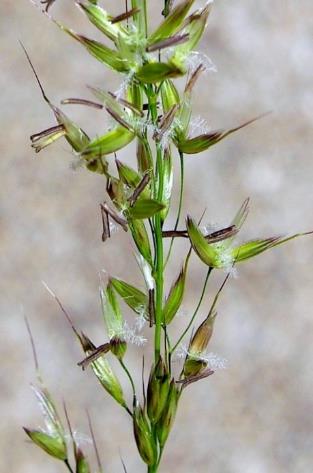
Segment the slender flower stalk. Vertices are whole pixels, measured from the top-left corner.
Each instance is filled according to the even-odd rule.
[[[78,365],[84,370],[90,369],[108,395],[129,414],[138,451],[148,473],[159,472],[163,452],[172,428],[183,391],[195,382],[210,377],[216,369],[224,367],[225,359],[207,351],[218,323],[217,310],[218,300],[234,267],[280,244],[313,232],[297,233],[287,237],[273,236],[240,243],[235,242],[248,213],[248,199],[242,204],[232,220],[226,227],[212,231],[203,230],[194,215],[182,215],[185,186],[185,161],[202,152],[257,120],[253,118],[229,129],[208,131],[203,119],[192,119],[192,94],[200,74],[214,70],[212,62],[195,50],[206,28],[212,6],[211,0],[198,10],[194,9],[194,0],[164,1],[160,9],[160,24],[154,31],[149,24],[149,1],[135,0],[121,2],[121,13],[114,17],[95,0],[80,0],[75,3],[86,18],[105,38],[105,43],[77,33],[50,15],[55,0],[41,1],[40,9],[62,32],[68,35],[104,66],[112,70],[119,76],[121,85],[116,92],[89,87],[89,92],[94,97],[66,98],[60,103],[90,107],[97,113],[108,113],[112,125],[100,135],[91,137],[48,98],[28,53],[24,50],[42,95],[54,118],[54,123],[31,136],[31,144],[37,154],[61,138],[65,138],[75,155],[88,171],[100,174],[104,180],[106,192],[98,206],[103,228],[101,238],[104,244],[114,237],[113,225],[124,230],[132,241],[135,255],[143,277],[143,284],[138,288],[131,282],[110,273],[106,282],[101,282],[100,293],[101,310],[106,329],[101,345],[96,346],[85,333],[78,330],[59,299],[48,289],[59,305],[83,353]],[[46,427],[44,431],[25,428],[25,432],[32,441],[51,457],[62,461],[70,472],[91,473],[90,461],[76,443],[66,411],[66,417],[74,454],[69,457],[66,430],[48,391],[41,384],[35,391],[43,412]],[[194,311],[173,343],[171,324],[181,310],[185,295],[191,256],[206,267],[206,275]],[[139,352],[146,341],[149,347],[152,361],[147,382],[144,364],[142,371],[142,383],[138,386],[128,365],[127,352],[130,344],[136,345]],[[165,269],[172,255],[178,237],[188,241],[189,247],[166,295]],[[200,324],[197,320],[207,294],[208,283],[221,270],[227,274],[209,309],[205,309]],[[119,151],[132,142],[137,144],[136,161],[131,166],[120,160]],[[179,160],[180,174],[177,178],[179,190],[177,209],[172,204],[175,159]],[[126,397],[120,379],[120,374],[126,376],[131,388],[131,399]],[[173,356],[182,353],[182,367],[178,376],[173,368]],[[133,325],[125,321],[125,303],[135,316]],[[90,424],[99,472],[103,471],[93,432]],[[143,326],[149,327],[149,342],[141,333]],[[174,226],[168,216],[172,209],[176,217]],[[115,357],[119,371],[112,370],[112,361]],[[186,82],[182,90],[176,82],[180,78]],[[181,345],[188,334],[190,345]],[[35,354],[37,372],[38,362]]]

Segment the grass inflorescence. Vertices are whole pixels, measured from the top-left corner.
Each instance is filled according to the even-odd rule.
[[[88,21],[104,35],[106,43],[79,34],[52,17],[50,13],[55,0],[41,1],[41,9],[59,29],[83,46],[90,55],[120,76],[122,84],[117,92],[89,87],[92,98],[64,98],[62,105],[74,104],[100,110],[110,116],[112,125],[100,136],[91,137],[63,111],[48,99],[29,55],[25,52],[46,103],[50,108],[56,123],[31,136],[31,144],[37,154],[61,138],[67,141],[75,155],[88,171],[100,174],[105,181],[106,195],[100,206],[103,229],[101,237],[104,243],[114,236],[114,228],[120,228],[129,234],[143,278],[145,290],[139,289],[130,281],[110,275],[100,289],[101,308],[106,328],[107,341],[96,347],[88,336],[77,329],[58,298],[52,293],[66,317],[83,352],[78,364],[83,370],[91,369],[106,392],[129,414],[138,451],[149,473],[156,473],[159,469],[163,451],[174,422],[183,391],[195,382],[212,376],[215,370],[225,367],[226,361],[208,350],[217,318],[217,302],[229,277],[237,265],[283,243],[308,233],[299,233],[286,237],[274,236],[238,243],[236,239],[248,214],[248,198],[240,207],[232,221],[224,228],[206,229],[201,226],[202,216],[182,215],[185,174],[185,159],[192,159],[191,155],[203,152],[256,120],[252,118],[230,129],[209,131],[202,118],[192,118],[192,96],[200,75],[215,69],[210,59],[195,50],[206,28],[212,7],[210,0],[201,9],[194,9],[194,0],[165,1],[160,8],[163,18],[160,25],[150,32],[147,0],[126,1],[118,16],[112,16],[95,0],[79,0],[76,4]],[[39,377],[39,386],[34,389],[43,412],[46,426],[45,430],[24,429],[31,440],[51,456],[63,462],[69,472],[91,473],[89,461],[75,440],[66,409],[67,428],[63,424],[52,399]],[[208,268],[194,311],[175,340],[171,333],[171,324],[182,309],[191,254]],[[150,346],[152,358],[147,384],[142,369],[142,383],[137,386],[127,364],[127,351],[129,344]],[[178,238],[187,239],[190,244],[169,291],[165,294],[165,269]],[[210,279],[219,271],[227,272],[224,281],[205,316],[200,322],[196,321]],[[109,361],[113,355],[131,384],[132,399],[126,399],[118,374],[113,371]],[[167,217],[171,208],[174,178],[179,182],[179,201],[174,225],[169,225]],[[136,159],[131,166],[119,160],[118,151],[136,141]],[[135,316],[133,326],[126,321],[120,301],[125,303]],[[98,462],[98,470],[103,472],[89,417],[90,428]],[[183,360],[180,372],[173,368],[174,358]],[[174,176],[174,162],[178,158],[180,166],[180,176]],[[73,444],[73,454],[69,455],[66,429]],[[141,333],[143,326],[149,327],[149,341]],[[181,91],[174,80],[185,79],[185,85]]]

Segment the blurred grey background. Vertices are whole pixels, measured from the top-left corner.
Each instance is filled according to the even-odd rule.
[[[55,302],[42,285],[42,279],[57,293],[79,327],[99,343],[105,340],[98,295],[99,272],[103,269],[134,282],[141,281],[135,263],[130,257],[130,241],[120,232],[104,245],[100,240],[101,226],[98,204],[104,199],[104,183],[101,177],[82,170],[73,171],[70,165],[73,159],[65,142],[59,142],[36,156],[30,147],[28,136],[52,125],[55,121],[42,98],[18,41],[22,41],[29,52],[50,98],[55,103],[68,96],[90,97],[84,85],[91,84],[115,91],[119,84],[115,75],[106,71],[77,44],[63,34],[27,0],[0,0],[0,63],[1,235],[1,307],[0,472],[19,473],[64,471],[63,467],[26,441],[20,426],[38,427],[41,423],[40,412],[29,386],[35,376],[30,346],[23,319],[25,313],[31,324],[45,381],[60,407],[65,398],[73,424],[91,458],[85,407],[89,407],[106,472],[122,472],[119,454],[123,456],[129,472],[145,472],[136,451],[128,418],[120,411],[88,372],[82,373],[76,365],[81,353],[65,320]],[[312,89],[313,59],[313,6],[311,0],[220,1],[216,2],[200,49],[212,59],[219,71],[201,77],[194,95],[195,114],[204,117],[211,128],[230,127],[270,109],[273,113],[203,154],[186,158],[186,196],[184,211],[197,216],[207,206],[206,223],[227,224],[246,197],[251,197],[251,212],[241,235],[247,238],[313,230]],[[310,473],[313,467],[312,362],[313,348],[312,285],[313,239],[307,237],[274,250],[239,267],[239,277],[230,281],[219,304],[219,316],[210,349],[228,360],[228,368],[186,390],[164,457],[162,472],[227,473]],[[205,267],[193,258],[183,313],[173,325],[173,332],[186,324],[203,280]],[[50,12],[65,24],[90,35],[95,32],[71,0],[57,0]],[[107,121],[100,113],[73,107],[67,111],[92,134],[104,129]],[[177,273],[184,254],[176,251],[168,272],[168,287]],[[205,315],[223,273],[213,279],[200,315]],[[129,357],[131,369],[139,372],[141,352],[131,347]],[[150,7],[152,23],[159,23],[161,1],[151,0]],[[124,1],[103,2],[115,15],[123,10]],[[118,154],[120,159],[130,162],[134,159],[132,147]]]

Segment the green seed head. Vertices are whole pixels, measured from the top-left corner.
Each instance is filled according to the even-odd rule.
[[[125,407],[126,405],[121,385],[117,377],[113,371],[107,359],[103,357],[100,357],[91,363],[91,367],[95,375],[103,387],[116,401],[116,402]],[[87,356],[94,352],[96,347],[83,332],[80,336],[80,341],[83,348]]]
[[[123,320],[120,308],[112,286],[111,282],[109,282],[106,289],[100,289],[100,295],[102,307],[103,316],[105,323],[108,336],[111,340],[115,337],[120,338],[123,331]]]
[[[76,473],[90,473],[90,468],[86,457],[80,448],[77,448],[75,452],[76,466]]]
[[[180,99],[179,94],[172,80],[169,79],[162,82],[161,89],[162,106],[165,113],[169,111],[172,107],[179,104],[180,103]]]
[[[50,455],[58,459],[63,460],[67,459],[67,449],[64,429],[54,403],[47,389],[41,385],[40,387],[33,386],[34,391],[42,411],[45,423],[46,431],[36,430],[25,428],[23,429],[33,442]]]
[[[183,370],[185,377],[195,376],[203,369],[207,366],[207,362],[200,358],[205,352],[213,333],[213,327],[215,318],[217,314],[214,312],[210,314],[198,328],[190,343],[187,356],[185,362]]]
[[[167,402],[169,390],[169,374],[163,361],[161,356],[156,366],[152,366],[147,391],[147,410],[150,421],[154,424],[158,421],[162,413]]]
[[[67,450],[65,440],[59,437],[55,437],[41,431],[28,429],[29,428],[24,428],[24,431],[33,442],[47,453],[55,458],[63,461],[67,459]]]
[[[217,313],[213,312],[214,313],[210,314],[198,328],[190,343],[189,352],[192,354],[198,354],[203,353],[206,349],[213,333],[213,329],[214,323]]]
[[[136,403],[134,408],[133,417],[133,426],[134,434],[138,450],[142,459],[147,465],[151,465],[155,464],[157,457],[157,451],[149,421],[144,411],[140,405]]]
[[[179,390],[176,386],[174,379],[172,379],[169,389],[166,403],[162,414],[156,426],[156,430],[159,443],[162,449],[165,444],[173,424],[175,418],[179,397]]]
[[[126,352],[127,348],[127,343],[123,340],[117,337],[113,337],[110,342],[111,351],[118,359],[122,360]]]

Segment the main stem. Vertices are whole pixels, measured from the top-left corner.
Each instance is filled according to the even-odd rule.
[[[160,356],[161,338],[162,319],[163,303],[163,254],[162,222],[160,213],[158,213],[155,218],[156,255],[156,275],[155,279],[156,285],[156,304],[155,337],[155,361],[157,362]],[[158,182],[158,194],[157,199],[160,203],[162,201],[163,193],[163,154],[159,145],[157,145],[157,156]]]
[[[178,211],[175,223],[174,230],[175,232],[177,229],[179,224],[181,213],[183,201],[184,185],[184,156],[182,152],[179,153],[180,159],[180,183],[179,200]],[[170,258],[173,245],[174,241],[174,237],[172,237],[169,250],[165,261],[164,268],[167,264]]]
[[[158,363],[161,353],[161,338],[163,311],[164,260],[164,255],[162,231],[162,219],[159,211],[153,219],[152,227],[155,252],[155,258],[154,262],[153,275],[155,282],[155,322],[154,345],[154,353],[155,363]],[[163,156],[163,151],[160,143],[156,143],[156,156],[155,175],[157,183],[154,189],[154,198],[161,202],[163,199],[164,175]],[[150,116],[155,127],[158,123],[158,112],[157,108],[158,92],[151,86],[146,90],[147,94]],[[153,465],[148,465],[147,473],[157,473],[162,453],[161,451],[157,462]],[[147,36],[147,1],[143,0],[146,31]]]
[[[154,465],[152,466],[148,466],[148,468],[147,473],[156,473],[158,468],[158,465]]]
[[[156,298],[155,296],[155,335],[154,346],[155,364],[159,360],[161,349],[162,309],[163,311],[163,285],[164,257],[162,231],[162,222],[160,213],[157,213],[154,219],[155,256],[154,273]],[[157,185],[155,193],[155,198],[161,203],[163,199],[164,174],[163,167],[163,151],[161,146],[158,142],[156,145],[156,171]],[[149,97],[149,107],[153,124],[157,126],[157,120],[158,116],[157,111],[157,95],[151,86]]]
[[[155,282],[155,326],[154,351],[155,363],[157,363],[160,357],[161,351],[161,335],[162,323],[163,301],[163,282],[164,262],[163,249],[162,226],[162,222],[160,213],[157,213],[151,224],[153,233],[153,237],[155,249],[155,258],[153,271],[153,275]],[[156,159],[155,174],[157,181],[157,185],[154,189],[154,197],[161,203],[163,199],[164,172],[163,169],[163,154],[162,149],[159,143],[156,144]],[[151,85],[146,89],[150,114],[153,124],[157,126],[158,117],[157,104],[158,95]],[[143,7],[145,23],[146,37],[148,33],[147,19],[147,0],[143,0]],[[147,472],[150,473],[157,473],[161,455],[161,453],[157,463],[148,467]]]
[[[159,466],[160,465],[155,465],[149,466],[148,464],[148,469],[147,473],[157,473]]]

